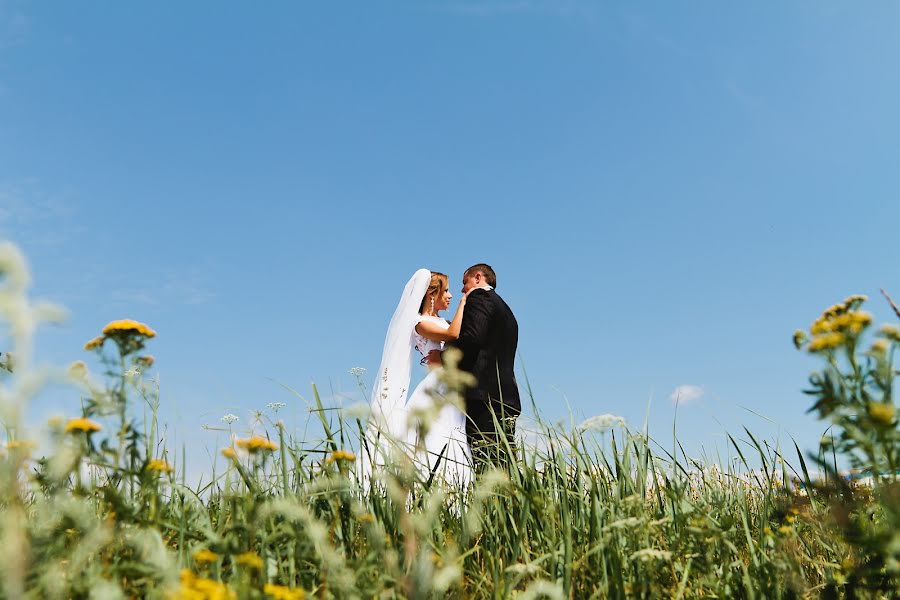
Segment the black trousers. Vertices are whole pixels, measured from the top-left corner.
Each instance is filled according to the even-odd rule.
[[[515,431],[516,423],[520,410],[516,408],[493,400],[488,405],[487,410],[481,411],[469,416],[466,431],[476,473],[482,473],[486,468],[493,467],[505,469],[509,467],[510,462],[516,455]]]

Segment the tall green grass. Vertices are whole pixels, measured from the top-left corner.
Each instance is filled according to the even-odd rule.
[[[85,397],[83,416],[104,429],[92,432],[88,421],[58,421],[47,426],[48,441],[40,454],[22,438],[21,409],[46,380],[27,360],[33,326],[49,312],[29,302],[15,250],[0,246],[0,264],[8,275],[0,288],[0,312],[16,333],[18,367],[1,382],[7,449],[0,463],[0,593],[5,598],[300,598],[704,598],[891,597],[897,581],[895,560],[900,544],[890,529],[898,511],[895,477],[878,476],[872,490],[848,485],[828,469],[828,455],[848,450],[834,445],[808,457],[796,445],[787,452],[746,430],[729,438],[736,460],[722,463],[687,456],[676,439],[671,452],[615,420],[601,419],[566,428],[538,422],[540,443],[516,448],[507,469],[487,469],[465,490],[423,475],[400,455],[375,483],[360,486],[350,452],[359,453],[364,422],[324,403],[314,387],[311,415],[321,423],[321,440],[295,439],[278,420],[228,449],[206,485],[189,487],[180,468],[186,458],[159,440],[158,389],[145,387],[135,373],[150,337],[136,329],[107,335],[107,377],[102,384],[81,365],[49,376],[69,379]],[[873,444],[887,443],[895,415],[882,428]]]

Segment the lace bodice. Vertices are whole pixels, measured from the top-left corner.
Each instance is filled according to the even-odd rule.
[[[428,353],[435,350],[443,350],[443,342],[430,340],[420,335],[414,329],[413,336],[416,349],[423,357],[427,357]],[[442,318],[431,316],[420,316],[418,322],[426,320],[446,329],[449,329],[449,323]]]

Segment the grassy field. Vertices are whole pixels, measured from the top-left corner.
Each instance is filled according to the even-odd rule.
[[[359,486],[354,474],[363,420],[323,405],[314,389],[314,415],[325,433],[320,440],[295,440],[278,420],[222,449],[224,469],[199,490],[186,486],[177,450],[160,445],[156,412],[159,394],[138,375],[154,363],[146,351],[156,332],[137,321],[113,321],[85,349],[100,354],[107,372],[95,375],[80,361],[56,373],[37,372],[29,363],[31,337],[39,322],[57,317],[56,310],[29,302],[24,262],[14,246],[0,245],[0,316],[9,326],[15,346],[0,383],[0,398],[6,441],[0,465],[0,594],[5,598],[395,598],[660,598],[896,597],[900,578],[900,437],[893,397],[893,355],[900,341],[900,329],[885,325],[877,334],[859,296],[827,309],[808,330],[794,334],[798,349],[822,356],[822,369],[810,378],[809,393],[814,414],[832,428],[818,451],[808,456],[795,446],[783,451],[745,431],[732,444],[737,462],[716,465],[665,450],[611,418],[599,417],[569,430],[543,426],[541,447],[515,451],[511,468],[485,471],[469,490],[422,478],[409,461],[398,455],[374,486]],[[41,448],[19,435],[26,405],[46,382],[65,377],[83,399],[84,413],[46,424],[51,448]],[[871,486],[851,485],[833,471],[838,460],[871,475]]]

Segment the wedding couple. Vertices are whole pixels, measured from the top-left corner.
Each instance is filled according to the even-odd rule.
[[[496,292],[496,274],[488,264],[476,264],[463,273],[462,298],[451,322],[439,316],[448,307],[452,298],[447,275],[422,269],[416,272],[406,285],[387,332],[381,363],[373,389],[369,424],[361,454],[360,474],[366,480],[379,465],[387,465],[398,450],[407,453],[425,474],[433,473],[451,484],[465,485],[471,480],[473,469],[505,457],[505,443],[514,448],[515,421],[521,411],[518,387],[514,373],[514,362],[518,339],[518,324],[510,308]],[[475,384],[466,388],[464,409],[444,400],[443,387],[439,379],[443,353],[448,346],[456,348],[463,353],[457,368],[474,376]],[[413,350],[417,351],[429,372],[408,397]],[[430,418],[426,434],[416,420]]]

